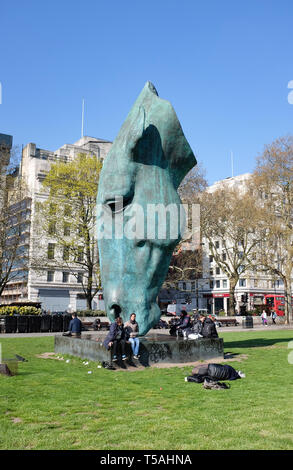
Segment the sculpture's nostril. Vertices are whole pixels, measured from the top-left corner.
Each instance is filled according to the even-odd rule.
[[[110,314],[114,315],[116,319],[119,315],[120,316],[121,311],[122,311],[120,306],[117,304],[113,304],[110,309]]]

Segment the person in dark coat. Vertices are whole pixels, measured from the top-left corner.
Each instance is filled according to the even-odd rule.
[[[202,323],[202,328],[200,334],[205,338],[217,338],[218,336],[217,330],[214,322],[212,319],[204,315],[201,315],[200,320]]]
[[[117,361],[118,349],[121,349],[122,360],[127,360],[126,353],[126,341],[128,340],[128,336],[126,331],[124,328],[123,321],[121,317],[117,317],[114,322],[110,325],[110,329],[108,334],[103,343],[106,349],[112,349],[113,355],[112,361]]]
[[[187,310],[181,310],[181,313],[178,325],[177,324],[176,329],[182,332],[183,336],[187,336],[188,333],[191,327],[191,320],[190,315],[185,311]]]
[[[246,377],[242,371],[238,371],[229,365],[224,365],[213,363],[203,364],[195,367],[192,371],[192,375],[185,378],[185,381],[189,382],[193,382],[200,383],[207,379],[208,380],[216,382],[220,380],[235,380]]]
[[[94,331],[98,331],[101,330],[101,322],[99,318],[98,318],[96,319],[95,319],[93,323],[93,327]]]
[[[81,336],[82,327],[82,323],[78,317],[77,318],[77,313],[73,313],[72,315],[72,319],[69,324],[69,330],[68,328],[69,334],[69,335],[79,337]]]

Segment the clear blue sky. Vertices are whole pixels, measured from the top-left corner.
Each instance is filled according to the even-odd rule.
[[[153,82],[162,98],[168,99],[174,106],[188,141],[206,169],[209,183],[231,175],[230,151],[234,156],[234,175],[253,170],[255,158],[262,150],[264,145],[283,135],[293,133],[293,105],[288,103],[288,84],[293,78],[293,0],[149,0],[145,1],[135,0],[10,0],[1,2],[0,15],[0,81],[2,85],[2,103],[0,107],[0,132],[14,135],[14,144],[20,145],[35,142],[38,147],[54,150],[66,143],[72,143],[80,138],[82,98],[85,98],[85,134],[110,140],[115,138],[128,112],[147,80]]]

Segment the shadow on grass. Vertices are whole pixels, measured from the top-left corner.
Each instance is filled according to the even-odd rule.
[[[224,347],[225,349],[230,348],[244,348],[265,347],[272,346],[278,343],[287,343],[291,341],[292,341],[293,337],[292,336],[288,338],[253,338],[245,340],[233,341],[225,341],[224,339]]]

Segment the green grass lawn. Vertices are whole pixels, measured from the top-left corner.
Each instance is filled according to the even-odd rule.
[[[293,338],[293,330],[265,331],[223,332],[225,352],[235,353],[238,360],[230,363],[234,368],[244,370],[247,378],[230,382],[230,390],[204,390],[202,384],[186,383],[183,378],[191,373],[192,367],[160,369],[149,368],[133,372],[104,370],[92,362],[85,366],[82,359],[65,357],[63,361],[38,358],[43,352],[54,352],[53,337],[1,339],[3,357],[11,357],[16,353],[29,360],[18,364],[18,375],[12,377],[0,376],[0,449],[55,449],[136,450],[251,449],[293,449],[293,364],[288,363],[288,344]]]

